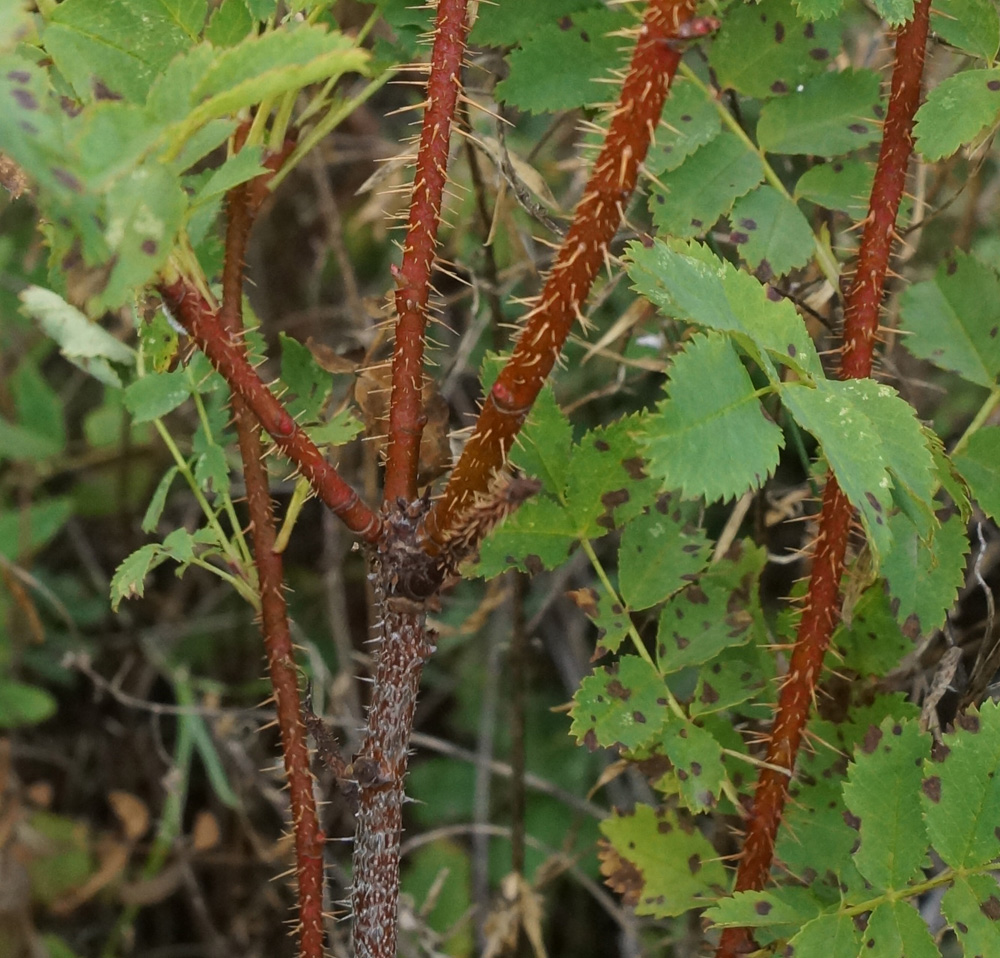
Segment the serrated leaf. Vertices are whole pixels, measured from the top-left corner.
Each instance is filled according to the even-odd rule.
[[[566,593],[588,617],[597,630],[597,641],[593,661],[608,652],[617,652],[622,642],[629,633],[631,626],[631,620],[628,612],[621,603],[617,595],[611,595],[602,586],[600,589],[586,588]]]
[[[600,668],[583,680],[574,698],[571,732],[579,742],[591,748],[620,745],[631,750],[645,745],[658,736],[668,717],[664,680],[652,665],[636,655],[625,655],[615,665]]]
[[[844,0],[795,0],[795,5],[801,17],[806,20],[813,19],[819,20],[835,16],[844,7]]]
[[[937,160],[949,156],[963,145],[972,141],[982,132],[996,123],[1000,112],[1000,68],[985,70],[968,70],[947,78],[930,91],[915,117],[914,131],[916,148],[927,160]]]
[[[995,772],[1000,765],[1000,705],[988,700],[976,711],[958,717],[955,730],[942,736],[944,748],[934,753],[936,761],[925,762],[921,796],[927,830],[934,848],[946,863],[956,869],[980,866],[1000,856],[1000,836],[997,825],[1000,820],[1000,781]]]
[[[165,506],[170,487],[179,470],[178,466],[171,466],[161,479],[156,488],[141,522],[141,527],[144,532],[151,533],[156,529]]]
[[[319,365],[307,347],[282,332],[279,337],[281,349],[281,383],[290,390],[290,395],[283,396],[282,401],[294,419],[304,418],[311,423],[319,420],[322,409],[332,390],[333,383],[331,375]]]
[[[721,120],[716,105],[703,88],[684,77],[677,77],[671,85],[654,141],[651,145],[644,163],[645,170],[655,177],[678,167],[701,146],[715,138],[721,131]]]
[[[962,946],[965,956],[987,956],[1000,954],[1000,924],[996,919],[1000,912],[1000,895],[995,878],[985,875],[958,875],[944,896],[941,907]]]
[[[874,174],[874,165],[867,161],[846,159],[837,159],[813,167],[802,175],[797,182],[795,190],[795,199],[804,199],[826,208],[847,213],[854,219],[862,219],[867,213]]]
[[[909,353],[953,372],[974,383],[990,389],[1000,373],[1000,280],[994,270],[970,255],[956,251],[937,269],[934,279],[909,286],[900,297],[900,310],[903,327],[913,335],[905,337],[904,344]]]
[[[47,690],[36,686],[0,678],[0,728],[13,728],[41,723],[52,717],[57,712],[57,702]]]
[[[136,423],[147,422],[166,415],[184,402],[191,394],[190,382],[185,368],[179,368],[173,371],[149,374],[135,381],[125,389],[125,404]]]
[[[973,496],[985,513],[996,521],[1000,521],[1000,427],[990,426],[982,429],[972,435],[964,448],[953,456],[954,463],[968,483]]]
[[[855,754],[844,788],[844,801],[858,821],[861,843],[853,858],[858,869],[877,889],[902,889],[919,871],[927,853],[927,835],[921,823],[920,797],[921,759],[929,753],[930,739],[915,722],[901,722],[888,718],[877,729],[873,726]]]
[[[823,375],[821,362],[806,328],[791,302],[782,298],[753,277],[721,259],[701,244],[676,241],[667,244],[657,240],[649,248],[635,242],[628,247],[629,273],[635,289],[672,317],[732,335],[739,346],[777,382],[779,378],[771,360],[776,360],[809,378]]]
[[[887,519],[889,508],[892,503],[892,483],[888,471],[888,456],[881,439],[879,406],[889,407],[893,401],[903,403],[892,389],[870,380],[853,380],[845,381],[817,380],[814,389],[799,383],[789,383],[782,391],[783,402],[799,424],[819,440],[825,457],[847,497],[858,511],[876,556],[883,556],[892,542]],[[866,449],[866,456],[860,459],[856,453],[858,448]],[[907,407],[915,425],[912,409]]]
[[[891,26],[896,27],[913,18],[914,0],[873,0],[873,5],[879,16]]]
[[[277,0],[244,0],[253,18],[261,21],[269,19],[270,16],[275,13],[277,5]]]
[[[345,408],[337,413],[332,419],[317,426],[308,427],[306,431],[310,438],[319,445],[339,446],[348,442],[364,431],[364,425],[354,414],[351,409]]]
[[[705,811],[713,807],[727,779],[727,773],[722,761],[722,747],[716,738],[706,729],[696,724],[684,721],[676,716],[670,716],[658,743],[659,749],[671,761],[672,770],[653,785],[662,792],[677,793],[685,807],[695,812]]]
[[[744,644],[765,634],[764,624],[758,596],[758,579],[766,558],[764,550],[748,548],[739,543],[726,558],[714,564],[693,583],[667,602],[660,615],[657,642],[657,663],[659,668],[667,673],[707,662],[724,649]]]
[[[876,958],[940,958],[940,953],[923,919],[913,906],[903,901],[891,901],[878,905],[872,913],[862,936],[863,944],[859,954]]]
[[[691,524],[675,521],[668,511],[668,502],[661,508],[654,508],[630,521],[623,532],[619,549],[620,592],[632,610],[641,610],[655,605],[688,583],[706,563],[710,553],[710,546],[702,530]]]
[[[793,201],[770,186],[762,186],[736,201],[730,214],[731,225],[730,242],[735,244],[740,254],[762,280],[783,275],[793,268],[804,265],[813,256],[813,235],[810,225]]]
[[[806,923],[788,942],[789,958],[809,958],[814,955],[822,955],[826,958],[857,958],[861,944],[862,936],[851,917],[843,914],[824,914]]]
[[[660,918],[680,915],[693,908],[707,903],[724,889],[729,881],[717,854],[705,837],[689,823],[681,822],[668,809],[656,810],[647,805],[638,805],[632,815],[617,814],[601,823],[600,827],[615,854],[602,853],[602,873],[610,886],[625,895],[626,902],[633,903],[637,914]]]
[[[198,190],[192,200],[192,207],[206,202],[238,185],[266,172],[265,168],[261,165],[262,147],[258,145],[249,145],[244,147],[237,153],[212,172],[209,178]]]
[[[863,592],[853,609],[850,624],[843,622],[838,626],[831,640],[831,647],[837,651],[837,662],[831,662],[831,668],[845,667],[863,675],[883,676],[897,666],[905,654],[913,650],[915,642],[904,634],[890,608],[889,600],[881,581]],[[894,537],[894,549],[900,541]]]
[[[765,0],[757,4],[740,4],[732,7],[710,49],[709,60],[723,88],[732,88],[748,96],[763,98],[789,92],[807,77],[825,71],[840,49],[841,26],[836,23],[814,23],[801,19],[789,0]]]
[[[682,238],[705,234],[718,219],[729,211],[736,198],[746,193],[763,180],[764,170],[761,158],[733,133],[723,132],[692,153],[680,166],[659,176],[651,192],[649,208],[658,231]]]
[[[577,541],[577,524],[561,503],[547,495],[538,495],[529,499],[488,536],[481,546],[479,564],[470,572],[475,575],[490,578],[515,567],[533,573],[554,568],[563,562]]]
[[[120,563],[111,579],[110,588],[111,609],[116,612],[121,600],[135,596],[141,597],[144,595],[145,577],[169,557],[159,543],[150,543],[133,552]]]
[[[763,891],[751,891],[737,892],[708,909],[705,916],[716,927],[766,928],[769,935],[787,934],[802,927],[804,923],[814,920],[824,909],[824,905],[808,888],[787,886]]]
[[[880,100],[880,78],[875,72],[864,70],[846,70],[842,72],[827,73],[806,80],[785,96],[768,102],[762,107],[756,135],[761,148],[769,152],[828,156],[851,152],[877,140],[881,135],[880,119],[885,115]]]
[[[53,291],[30,285],[20,293],[20,298],[26,312],[37,320],[44,332],[58,344],[63,355],[70,360],[100,358],[123,365],[132,365],[135,361],[134,351],[108,333]]]
[[[507,46],[519,43],[542,27],[553,25],[566,16],[599,7],[599,0],[533,0],[533,3],[510,3],[487,5],[480,7],[470,38],[471,43],[498,46]]]
[[[207,492],[218,493],[228,488],[229,482],[229,467],[224,450],[219,445],[210,445],[196,459],[194,465],[194,477],[198,485]]]
[[[936,0],[931,13],[930,25],[932,30],[942,39],[963,51],[992,62],[1000,46],[1000,18],[993,0]]]
[[[610,71],[624,67],[628,59],[620,37],[611,35],[635,22],[627,13],[600,8],[566,14],[557,23],[540,27],[521,39],[521,45],[508,56],[509,75],[496,86],[496,95],[501,101],[533,113],[560,111],[609,100],[606,85],[594,81],[608,77]]]
[[[741,713],[758,714],[762,718],[771,714],[772,705],[764,703],[759,708],[743,705],[766,689],[768,681],[774,674],[773,660],[755,644],[726,648],[712,661],[699,668],[695,690],[689,704],[689,710],[692,718],[728,710],[742,704]]]
[[[204,34],[205,38],[217,46],[232,46],[239,42],[250,33],[255,21],[244,0],[224,0],[213,13]]]
[[[952,608],[965,577],[966,557],[970,548],[964,523],[960,516],[953,515],[936,530],[931,538],[923,540],[905,516],[895,515],[889,521],[893,544],[881,567],[888,583],[891,600],[890,606],[898,622],[914,635],[930,635],[944,624],[948,610]]]
[[[565,486],[572,445],[572,426],[558,405],[551,387],[547,387],[542,390],[531,411],[511,456],[512,461],[528,475],[541,480],[549,491],[561,496]]]
[[[784,439],[781,431],[765,414],[749,376],[731,344],[720,335],[692,337],[685,349],[675,357],[668,385],[669,397],[644,419],[639,443],[648,459],[648,472],[661,479],[665,488],[681,488],[687,497],[704,496],[708,501],[740,495],[750,488],[759,488],[776,465]]]

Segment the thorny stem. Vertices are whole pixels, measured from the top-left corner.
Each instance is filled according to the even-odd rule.
[[[460,74],[468,29],[466,14],[467,0],[439,0],[427,91],[402,263],[394,272],[396,284],[395,303],[397,317],[393,358],[385,495],[386,502],[416,499],[419,451],[426,418],[423,408],[423,359],[431,281],[443,193],[446,181],[451,129],[460,89]]]
[[[775,839],[788,794],[789,774],[793,769],[839,607],[839,587],[854,510],[846,496],[831,473],[824,492],[814,561],[804,608],[788,672],[780,692],[778,708],[768,747],[767,763],[780,769],[763,768],[759,776],[734,890],[760,890],[766,885],[772,863]],[[856,272],[846,301],[842,379],[870,377],[883,291],[912,144],[913,118],[919,104],[931,0],[918,0],[912,18],[897,34],[895,60],[886,120]],[[734,958],[754,948],[749,930],[742,927],[724,930],[716,958]]]
[[[302,723],[298,682],[284,592],[283,558],[275,549],[276,529],[260,427],[247,401],[234,390],[232,406],[243,467],[259,591],[261,624],[282,746],[284,765],[288,782],[296,855],[299,953],[302,958],[323,958],[323,857],[325,841],[317,815],[306,732]],[[227,196],[227,230],[222,282],[223,301],[217,318],[226,334],[235,337],[243,332],[242,299],[243,263],[249,236],[257,210],[266,195],[269,177],[264,175],[230,190]],[[277,169],[292,147],[291,142],[267,161],[271,169]]]
[[[651,0],[642,24],[628,73],[603,146],[571,226],[538,301],[529,314],[512,357],[492,387],[473,431],[442,495],[427,518],[424,531],[426,549],[434,554],[440,551],[465,510],[488,489],[561,350],[602,265],[636,183],[639,167],[644,160],[671,82],[684,50],[678,38],[690,36],[695,0]]]

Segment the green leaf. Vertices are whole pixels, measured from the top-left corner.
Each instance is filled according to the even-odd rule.
[[[689,710],[692,717],[702,716],[731,709],[756,697],[763,691],[774,674],[773,659],[755,644],[726,648],[714,660],[699,668],[695,690],[689,704]],[[761,717],[770,716],[773,710],[771,705],[764,704],[759,707],[744,705],[740,711]]]
[[[954,372],[973,383],[991,388],[1000,372],[1000,280],[994,270],[970,255],[955,250],[948,259],[938,267],[934,279],[913,285],[904,290],[899,301],[903,327],[912,334],[903,340],[909,352],[940,367]]]
[[[308,348],[282,332],[279,337],[281,348],[281,381],[290,391],[291,395],[282,398],[293,419],[302,417],[311,422],[318,421],[324,405],[332,390],[332,376],[318,364]]]
[[[15,509],[6,506],[0,512],[0,554],[13,562],[29,556],[51,541],[73,513],[72,501],[67,497],[55,497],[39,503]]]
[[[964,521],[957,515],[953,515],[936,530],[931,538],[923,541],[905,516],[897,515],[890,518],[889,523],[894,545],[882,562],[882,571],[888,582],[892,610],[897,620],[910,634],[927,636],[943,626],[948,610],[952,608],[965,579],[966,558],[970,548]]]
[[[60,71],[71,83],[80,99],[86,102],[97,98],[97,84],[134,102],[142,102],[155,77],[164,70],[171,60],[197,40],[203,26],[206,6],[205,0],[173,3],[168,0],[66,0],[54,8],[42,38],[44,45]]]
[[[669,396],[643,422],[640,443],[648,459],[648,472],[661,479],[665,488],[681,488],[687,497],[703,496],[709,500],[737,496],[751,488],[759,488],[777,464],[779,451],[785,442],[781,430],[765,414],[750,378],[729,341],[716,334],[692,337],[685,349],[675,357],[668,386]]]
[[[731,7],[710,49],[709,60],[721,87],[734,89],[748,96],[764,98],[789,92],[808,77],[825,71],[841,47],[841,25],[835,22],[823,23],[806,22],[798,16],[789,0],[763,0],[757,4],[738,4]]]
[[[542,390],[530,413],[511,457],[513,462],[528,475],[541,480],[547,490],[559,495],[564,491],[571,454],[572,440],[572,427],[568,419],[558,406],[551,388],[547,386]]]
[[[807,200],[828,209],[845,212],[855,219],[862,219],[867,213],[874,174],[874,166],[870,162],[859,160],[838,159],[812,167],[802,175],[796,183],[795,198]]]
[[[470,39],[473,44],[501,46],[515,45],[537,32],[540,28],[557,24],[563,17],[599,7],[599,0],[534,0],[530,3],[509,3],[486,5],[480,8]]]
[[[929,738],[915,722],[902,722],[888,718],[876,729],[873,725],[856,753],[844,787],[844,800],[858,822],[862,842],[854,856],[855,864],[862,875],[878,889],[899,890],[918,874],[927,854],[927,835],[921,823],[920,793],[921,759],[929,753]]]
[[[891,26],[896,27],[913,18],[914,0],[873,0],[873,5],[879,16]]]
[[[588,617],[597,629],[597,641],[592,661],[609,652],[617,652],[630,630],[631,620],[628,611],[624,608],[616,595],[611,595],[602,586],[600,589],[586,588],[566,593]]]
[[[32,14],[28,6],[21,0],[0,0],[0,50],[4,50],[12,46],[19,40],[28,34],[32,27]]]
[[[179,470],[178,466],[171,466],[160,480],[147,508],[141,523],[141,527],[144,532],[151,533],[155,531],[165,506],[170,487]]]
[[[122,599],[134,596],[142,597],[144,593],[144,582],[146,575],[169,558],[159,543],[150,543],[137,550],[124,559],[117,568],[110,583],[110,594],[112,610],[116,612]]]
[[[823,374],[821,362],[806,328],[792,303],[699,244],[674,241],[668,245],[657,239],[649,248],[635,242],[628,247],[629,273],[635,289],[672,317],[730,334],[738,345],[777,383],[780,378],[771,361],[776,360],[810,379]]]
[[[1000,46],[1000,18],[993,0],[936,0],[931,11],[931,28],[941,39],[965,52],[992,62]]]
[[[0,418],[0,460],[35,462],[42,462],[59,454],[63,450],[63,445],[50,436],[21,425],[11,423]]]
[[[802,19],[823,19],[832,17],[839,13],[844,5],[844,0],[795,0],[795,5]]]
[[[721,119],[716,105],[705,89],[684,77],[676,77],[671,85],[654,141],[651,145],[644,163],[645,170],[654,177],[675,169],[701,146],[715,138],[721,131]]]
[[[659,231],[683,238],[706,233],[720,217],[728,212],[736,198],[746,193],[763,180],[764,170],[761,158],[733,133],[723,132],[697,149],[677,168],[662,174],[652,188],[649,204],[655,226]]]
[[[996,521],[1000,521],[1000,427],[990,426],[982,429],[972,435],[964,449],[953,456],[954,463],[968,483],[973,496],[986,514]]]
[[[808,262],[813,255],[812,230],[808,222],[793,201],[770,186],[762,186],[737,201],[730,214],[732,228],[729,239],[735,244],[740,254],[762,280],[781,275]]]
[[[223,0],[222,4],[214,11],[204,34],[205,38],[217,46],[229,47],[236,44],[249,34],[256,22],[247,6],[245,0]]]
[[[1000,110],[1000,68],[984,70],[968,70],[945,79],[929,92],[925,101],[916,114],[914,129],[917,150],[928,160],[937,160],[951,155],[963,145],[972,142],[980,133],[996,124]]]
[[[229,485],[229,465],[224,451],[219,445],[210,445],[194,462],[194,477],[199,486],[207,492],[216,493],[225,491]]]
[[[627,893],[626,902],[634,902],[636,913],[660,918],[680,915],[692,908],[707,904],[727,887],[728,879],[716,852],[699,830],[666,809],[656,810],[647,805],[638,805],[631,815],[616,814],[600,824],[601,831],[610,843],[614,855],[603,854],[602,872],[610,887]]]
[[[707,563],[710,553],[710,546],[702,530],[691,524],[676,520],[667,513],[667,502],[662,509],[655,508],[628,523],[623,532],[619,549],[620,592],[632,610],[648,609],[684,586]]]
[[[276,12],[277,0],[244,0],[251,14],[256,20],[263,21],[268,19]]]
[[[213,171],[208,179],[199,189],[192,201],[193,206],[207,202],[234,187],[267,171],[261,164],[262,147],[256,145],[245,146],[236,154],[228,159],[219,167]]]
[[[727,779],[726,769],[722,761],[722,746],[706,728],[670,715],[657,746],[670,761],[673,769],[653,784],[658,790],[667,794],[678,794],[685,807],[695,812],[706,811],[713,807]]]
[[[863,675],[883,676],[897,666],[905,655],[914,649],[914,642],[902,632],[896,618],[890,610],[889,600],[881,581],[864,591],[852,610],[849,623],[842,621],[831,638],[831,647],[837,651],[838,658],[830,662],[832,668],[845,667]],[[898,539],[894,539],[894,551],[900,544]]]
[[[608,78],[610,71],[622,68],[628,61],[619,36],[611,35],[635,23],[628,13],[604,9],[593,9],[566,15],[556,23],[540,27],[521,39],[521,45],[508,56],[509,75],[496,86],[495,95],[503,102],[533,113],[564,110],[607,101],[609,97],[606,85],[594,81]]]
[[[789,886],[763,891],[751,891],[737,892],[706,911],[705,917],[711,921],[714,927],[733,927],[766,928],[770,936],[791,933],[819,916],[824,909],[824,905],[808,888]]]
[[[857,958],[861,945],[861,934],[850,916],[842,914],[824,914],[806,923],[788,942],[789,954],[803,958],[815,955],[821,955],[825,958]]]
[[[57,702],[49,692],[39,687],[0,678],[0,728],[13,728],[41,723],[54,715],[57,710]]]
[[[543,569],[552,569],[562,563],[578,540],[576,520],[557,500],[543,494],[532,497],[523,504],[496,529],[492,532],[482,544],[479,563],[470,574],[490,578],[515,567],[534,574]]]
[[[877,73],[865,70],[846,70],[828,73],[806,80],[785,96],[768,102],[762,107],[757,130],[758,141],[762,149],[769,152],[828,156],[850,152],[876,141],[881,135],[880,119],[885,115],[879,98],[880,79]]]
[[[995,878],[984,875],[958,875],[943,897],[941,908],[962,945],[965,956],[980,955],[984,956],[1000,954],[1000,925],[996,920],[1000,912],[1000,896]]]
[[[160,373],[168,370],[176,355],[179,342],[178,332],[171,324],[162,308],[156,310],[151,317],[141,322],[139,328],[140,342],[144,358],[154,372]]]
[[[890,901],[878,905],[872,913],[862,936],[863,944],[859,954],[876,958],[940,958],[940,953],[923,919],[911,904],[903,901]]]
[[[657,666],[666,673],[706,663],[724,649],[745,644],[752,639],[765,637],[766,631],[758,596],[759,576],[767,556],[762,549],[746,549],[738,542],[725,558],[714,564],[693,583],[668,601],[660,614],[657,643]]]
[[[64,420],[63,401],[42,375],[33,361],[23,361],[9,380],[9,388],[13,396],[19,423],[41,437],[45,437],[60,453],[66,446],[66,432]]]
[[[318,445],[338,446],[343,445],[352,440],[364,430],[364,425],[354,414],[350,408],[346,408],[339,411],[332,419],[317,426],[307,427],[306,431],[310,438]]]
[[[591,748],[621,746],[632,750],[644,745],[657,736],[667,720],[667,703],[663,678],[650,663],[635,655],[625,655],[615,665],[600,668],[583,680],[574,698],[571,732],[579,742]]]
[[[191,395],[191,388],[187,372],[183,367],[173,371],[149,374],[135,381],[125,389],[125,404],[135,422],[148,422],[166,415],[182,404]]]
[[[1000,764],[1000,705],[988,700],[976,711],[959,716],[955,730],[942,736],[944,748],[933,751],[934,761],[925,762],[921,794],[925,821],[932,845],[945,863],[956,869],[977,867],[1000,857],[1000,837],[997,832],[997,824],[1000,820],[1000,781],[995,773]]]

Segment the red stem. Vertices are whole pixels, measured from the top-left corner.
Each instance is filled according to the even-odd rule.
[[[514,353],[489,392],[475,428],[442,495],[427,518],[424,531],[427,549],[436,555],[476,496],[486,492],[495,473],[502,465],[516,435],[560,353],[594,281],[607,256],[607,248],[618,229],[663,106],[669,85],[683,55],[678,39],[691,31],[681,27],[692,18],[696,0],[652,0],[647,9],[627,76],[602,149],[572,223],[536,306],[528,315]]]
[[[807,596],[788,673],[782,685],[766,761],[788,773],[764,767],[759,776],[736,882],[735,891],[763,889],[769,877],[776,835],[788,794],[788,787],[826,652],[840,609],[839,587],[854,510],[832,474],[825,488],[814,560]],[[854,279],[847,295],[841,379],[865,378],[871,375],[874,345],[896,222],[912,146],[912,124],[919,103],[931,0],[917,0],[913,18],[897,34],[895,62],[883,137]],[[723,932],[716,958],[734,958],[754,948],[748,928],[730,928]]]
[[[380,534],[381,520],[343,479],[265,385],[243,354],[241,343],[222,328],[215,308],[186,280],[179,278],[171,282],[160,282],[158,291],[174,317],[185,329],[228,383],[233,393],[243,398],[283,454],[295,464],[321,500],[354,532],[368,542],[375,542]]]
[[[444,187],[446,180],[451,129],[461,83],[460,74],[468,29],[466,17],[467,0],[439,0],[427,95],[415,173],[408,226],[401,267],[395,271],[396,285],[395,302],[397,318],[393,359],[385,493],[386,501],[415,500],[421,436],[426,422],[423,406],[423,356],[431,278]]]
[[[323,958],[323,856],[325,841],[317,817],[306,734],[300,719],[298,680],[285,601],[282,556],[274,550],[276,530],[260,428],[247,402],[234,392],[232,406],[243,467],[261,606],[261,628],[267,654],[286,771],[295,839],[299,927],[299,951],[301,958]],[[237,186],[227,195],[227,229],[222,284],[223,298],[218,318],[223,330],[235,337],[243,332],[242,297],[243,263],[249,235],[257,211],[267,194],[269,176],[262,175],[250,183]],[[266,165],[276,171],[294,145],[290,140],[284,150],[268,158]]]

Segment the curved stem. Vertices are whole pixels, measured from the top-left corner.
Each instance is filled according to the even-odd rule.
[[[769,767],[761,769],[735,885],[737,891],[763,889],[769,877],[776,835],[788,795],[788,786],[821,671],[825,653],[839,613],[839,588],[853,512],[850,502],[831,473],[825,487],[811,578],[789,668],[782,686],[766,759]],[[913,17],[897,34],[895,62],[881,148],[859,254],[858,267],[846,300],[842,378],[865,378],[871,375],[874,344],[896,221],[912,147],[912,121],[918,106],[929,19],[930,0],[918,0]],[[752,948],[750,931],[744,928],[729,928],[723,933],[716,958],[735,958]]]
[[[473,431],[442,495],[427,518],[424,529],[425,547],[433,554],[439,553],[465,510],[486,492],[557,358],[606,257],[608,246],[619,226],[660,116],[670,83],[680,63],[683,46],[677,39],[690,34],[695,0],[652,0],[642,23],[630,67],[603,146],[582,199],[537,304],[528,315],[514,353],[492,387]]]
[[[420,444],[426,419],[423,407],[423,370],[424,340],[443,191],[446,180],[451,130],[460,88],[460,74],[468,29],[466,14],[467,0],[439,0],[428,84],[402,263],[395,272],[395,304],[397,316],[393,357],[385,491],[386,501],[416,499]]]

